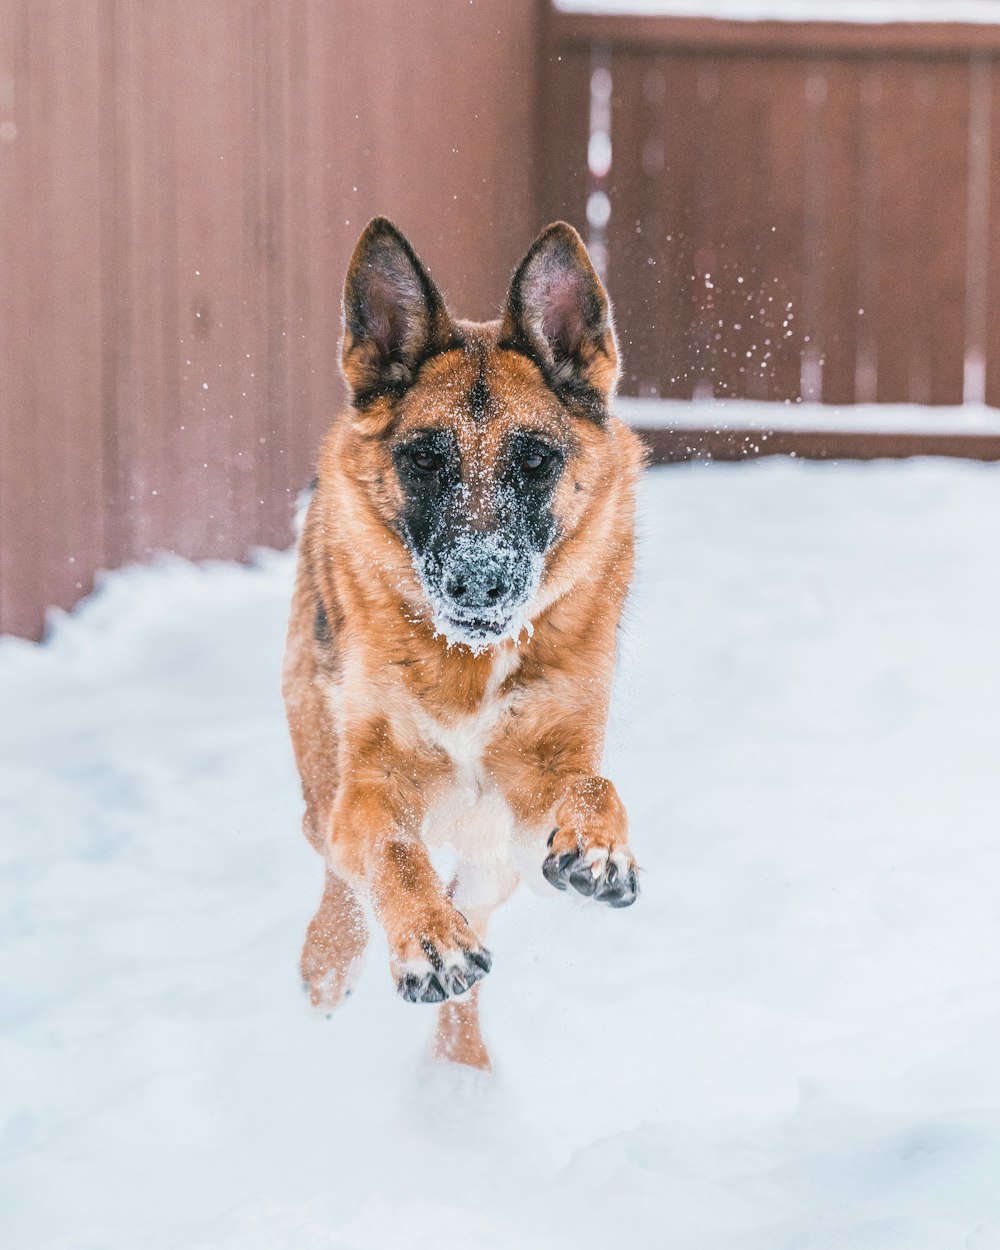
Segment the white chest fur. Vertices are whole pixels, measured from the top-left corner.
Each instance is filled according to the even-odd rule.
[[[483,703],[476,712],[446,725],[418,710],[418,724],[427,741],[442,749],[453,763],[453,773],[445,790],[426,814],[421,831],[428,846],[451,846],[463,860],[486,861],[507,860],[510,856],[515,824],[513,814],[502,793],[485,771],[483,762],[486,749],[506,709],[506,700],[500,697],[499,688],[518,663],[517,651],[512,648],[497,655]]]

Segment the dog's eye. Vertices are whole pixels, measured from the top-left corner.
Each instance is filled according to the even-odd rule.
[[[411,451],[411,460],[415,467],[423,472],[432,472],[440,468],[441,460],[439,456],[425,448],[418,448]]]
[[[521,466],[523,470],[529,474],[537,474],[544,470],[548,463],[551,455],[546,451],[537,448],[531,450],[524,455],[521,460]]]

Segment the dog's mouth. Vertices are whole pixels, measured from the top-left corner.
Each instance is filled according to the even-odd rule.
[[[462,644],[478,652],[505,639],[517,639],[527,623],[525,619],[526,602],[520,602],[489,613],[464,611],[451,604],[441,604],[435,613],[433,621],[435,630],[446,639],[449,645]]]
[[[507,632],[513,622],[514,614],[501,617],[472,616],[453,612],[444,612],[441,619],[444,624],[450,627],[452,632],[463,633],[479,638],[498,638]]]
[[[414,557],[414,562],[428,600],[434,629],[451,644],[463,644],[480,651],[505,639],[517,639],[520,635],[542,576],[543,556],[509,542],[503,544],[493,535],[471,535],[458,542],[442,558],[431,551]]]

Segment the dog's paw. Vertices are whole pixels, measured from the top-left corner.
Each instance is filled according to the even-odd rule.
[[[314,982],[302,980],[302,992],[307,996],[310,1006],[328,1019],[332,1017],[335,1009],[352,994],[352,989],[346,986],[341,978],[334,973],[330,973],[322,979]]]
[[[439,1003],[446,999],[464,994],[490,971],[492,959],[487,950],[449,952],[446,958],[434,948],[430,947],[426,965],[407,968],[396,985],[400,994],[407,1002]]]
[[[351,958],[351,951],[357,948],[329,943],[319,943],[307,940],[300,963],[303,991],[307,994],[311,1006],[321,1014],[329,1016],[351,993],[358,980],[364,964],[364,949],[363,945]]]
[[[398,993],[408,1002],[437,1003],[466,994],[473,985],[487,975],[492,965],[492,955],[478,941],[465,920],[457,910],[452,909],[453,921],[427,925],[424,933],[406,942],[405,947],[393,961],[393,971],[396,976]]]
[[[570,886],[580,894],[617,909],[629,907],[635,902],[639,892],[637,868],[629,851],[623,847],[611,851],[606,847],[584,848],[578,844],[560,847],[556,841],[560,831],[555,829],[547,842],[551,852],[543,863],[542,870],[547,881],[557,889],[564,891]]]

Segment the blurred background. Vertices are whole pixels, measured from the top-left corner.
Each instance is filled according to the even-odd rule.
[[[780,453],[834,458],[936,452],[1000,459],[1000,233],[997,228],[1000,5],[989,0],[746,0],[615,4],[562,0],[0,0],[0,631],[40,638],[47,606],[67,607],[91,589],[95,572],[171,550],[187,557],[243,557],[257,544],[288,545],[294,499],[308,479],[321,436],[343,399],[337,356],[342,278],[355,238],[371,214],[387,213],[406,231],[458,315],[487,319],[499,310],[511,269],[543,223],[562,216],[581,228],[610,287],[625,357],[621,413],[644,429],[657,460]]]

